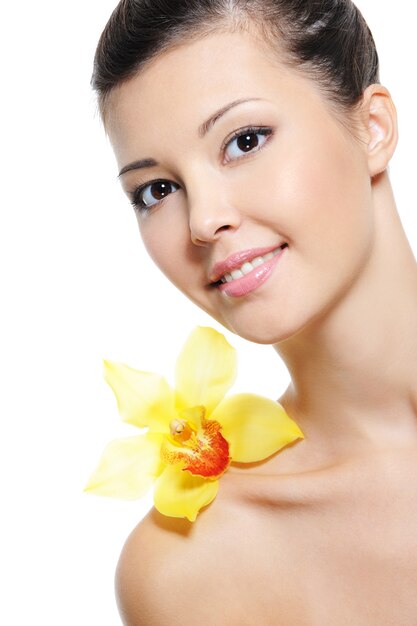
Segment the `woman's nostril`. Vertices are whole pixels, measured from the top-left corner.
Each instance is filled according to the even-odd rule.
[[[216,233],[218,233],[222,231],[230,229],[232,227],[229,225],[224,225],[220,227],[216,230]]]

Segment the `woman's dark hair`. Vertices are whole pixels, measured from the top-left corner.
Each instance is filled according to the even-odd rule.
[[[337,113],[349,114],[360,101],[366,87],[379,81],[379,60],[372,34],[361,13],[351,0],[121,0],[113,12],[100,38],[94,60],[94,68],[91,84],[97,93],[100,112],[104,120],[107,98],[113,89],[133,76],[166,50],[219,31],[254,31],[284,63],[314,79]]]

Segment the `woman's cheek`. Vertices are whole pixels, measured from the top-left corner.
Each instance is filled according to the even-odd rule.
[[[179,262],[184,258],[190,245],[190,239],[189,224],[186,216],[184,207],[172,198],[162,206],[155,209],[138,220],[140,234],[145,247],[149,255],[162,272],[170,279],[174,279],[176,270],[179,266],[179,263],[173,263],[174,258]]]

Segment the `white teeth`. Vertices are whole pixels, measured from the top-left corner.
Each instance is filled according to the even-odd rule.
[[[263,257],[257,257],[251,261],[251,265],[255,268],[263,264],[264,262],[264,261]]]
[[[237,279],[242,278],[243,276],[248,274],[256,268],[260,266],[278,254],[279,254],[282,248],[280,247],[269,253],[265,255],[254,258],[251,262],[247,262],[243,263],[241,267],[235,270],[230,273],[226,273],[221,279],[222,283],[230,282]]]
[[[240,269],[243,274],[244,276],[252,271],[253,271],[254,267],[251,262],[245,262]]]

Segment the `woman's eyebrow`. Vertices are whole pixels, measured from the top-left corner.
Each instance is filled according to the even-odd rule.
[[[160,165],[155,159],[151,158],[146,158],[144,159],[138,160],[124,166],[119,172],[118,177],[120,177],[124,174],[130,171],[140,169],[154,167]]]
[[[239,105],[250,101],[261,100],[261,98],[255,97],[251,98],[239,99],[231,102],[223,106],[215,112],[204,122],[198,127],[198,134],[200,138],[203,138],[207,133],[222,116],[231,109]],[[158,166],[159,164],[154,158],[145,158],[144,159],[138,160],[124,166],[119,172],[118,177],[120,177],[124,174],[130,171]]]
[[[261,100],[261,98],[256,97],[250,98],[240,99],[233,101],[225,105],[218,110],[214,113],[204,122],[200,125],[198,129],[198,133],[201,138],[205,136],[205,135],[222,116],[231,109],[235,107],[240,104],[250,101]]]

